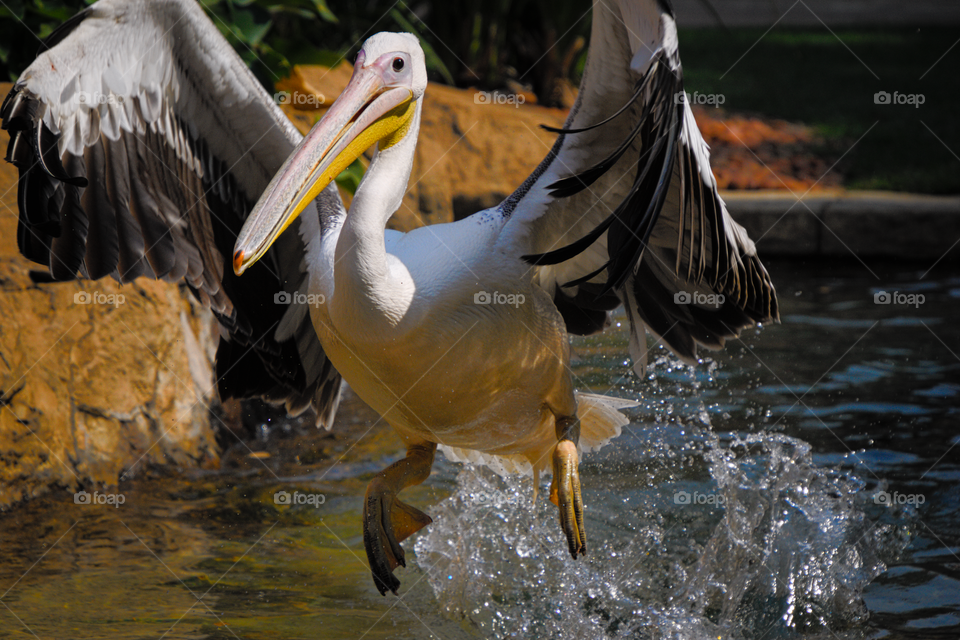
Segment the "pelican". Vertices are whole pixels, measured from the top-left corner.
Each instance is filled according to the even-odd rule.
[[[570,368],[569,335],[602,332],[619,306],[625,307],[634,367],[643,370],[647,330],[686,362],[696,363],[697,345],[716,350],[743,328],[778,318],[776,292],[749,236],[729,215],[717,191],[707,149],[684,96],[675,22],[670,4],[657,0],[594,0],[591,44],[578,97],[552,148],[531,175],[501,204],[457,222],[398,232],[385,229],[408,185],[427,87],[424,55],[415,36],[381,32],[364,41],[347,88],[305,138],[301,138],[197,6],[188,0],[140,1],[100,0],[53,33],[46,49],[17,82],[0,113],[12,137],[7,157],[20,167],[20,248],[26,256],[48,266],[53,280],[111,275],[124,282],[141,275],[186,281],[215,311],[223,328],[217,366],[220,396],[261,396],[297,413],[312,407],[319,423],[330,429],[339,397],[340,377],[394,428],[406,446],[406,456],[372,478],[363,506],[363,538],[375,585],[382,596],[400,586],[394,571],[406,563],[401,541],[430,523],[428,515],[398,499],[399,492],[428,478],[438,446],[452,459],[486,464],[501,473],[553,473],[550,491],[572,558],[588,552],[578,467],[581,453],[604,445],[628,422],[620,410],[632,402],[577,391]],[[347,212],[332,183],[336,175],[372,146],[377,150]],[[289,305],[272,304],[277,292],[298,292]]]

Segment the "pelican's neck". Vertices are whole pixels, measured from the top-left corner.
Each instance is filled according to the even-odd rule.
[[[413,164],[421,113],[421,103],[418,99],[410,127],[400,141],[385,149],[376,152],[355,194],[336,246],[336,262],[334,270],[335,287],[338,292],[350,292],[350,296],[366,306],[378,307],[389,296],[388,271],[384,238],[385,227],[391,215],[399,209],[407,186]]]

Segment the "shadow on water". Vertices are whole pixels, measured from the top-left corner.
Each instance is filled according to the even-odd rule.
[[[603,638],[957,638],[960,634],[960,389],[960,327],[960,277],[900,267],[875,279],[859,265],[833,265],[819,269],[776,263],[770,268],[781,295],[783,324],[748,333],[692,370],[654,348],[646,380],[631,374],[622,330],[576,341],[574,369],[581,388],[644,399],[622,436],[582,462],[589,550],[586,560],[570,561],[545,484],[535,505],[530,478],[501,478],[484,469],[458,466],[439,458],[429,482],[409,491],[409,501],[431,513],[435,523],[406,543],[409,568],[400,570],[402,599],[378,597],[367,572],[360,529],[361,498],[369,477],[401,454],[400,442],[360,401],[348,400],[332,433],[317,432],[294,420],[265,420],[256,437],[230,447],[220,472],[153,469],[119,485],[124,504],[75,504],[72,492],[39,498],[0,515],[0,637],[51,638]]]

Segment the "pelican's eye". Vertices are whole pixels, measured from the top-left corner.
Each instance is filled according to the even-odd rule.
[[[393,60],[392,67],[395,72],[399,72],[403,70],[404,66],[404,62],[402,58],[398,57]]]

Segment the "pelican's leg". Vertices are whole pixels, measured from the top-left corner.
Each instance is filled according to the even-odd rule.
[[[397,493],[406,487],[422,483],[429,476],[437,447],[435,443],[422,442],[408,445],[406,456],[375,476],[368,486],[365,498],[363,528],[364,543],[375,584],[382,596],[389,590],[396,594],[400,582],[391,572],[398,566],[405,566],[404,553],[399,543],[414,533],[432,522],[431,518],[421,511],[396,499]]]
[[[556,427],[558,442],[553,455],[553,477],[550,494],[551,501],[559,507],[560,520],[561,526],[567,538],[569,550],[574,560],[580,555],[586,555],[586,538],[583,520],[583,503],[579,478],[577,445],[580,437],[580,422],[576,416],[557,418]]]

